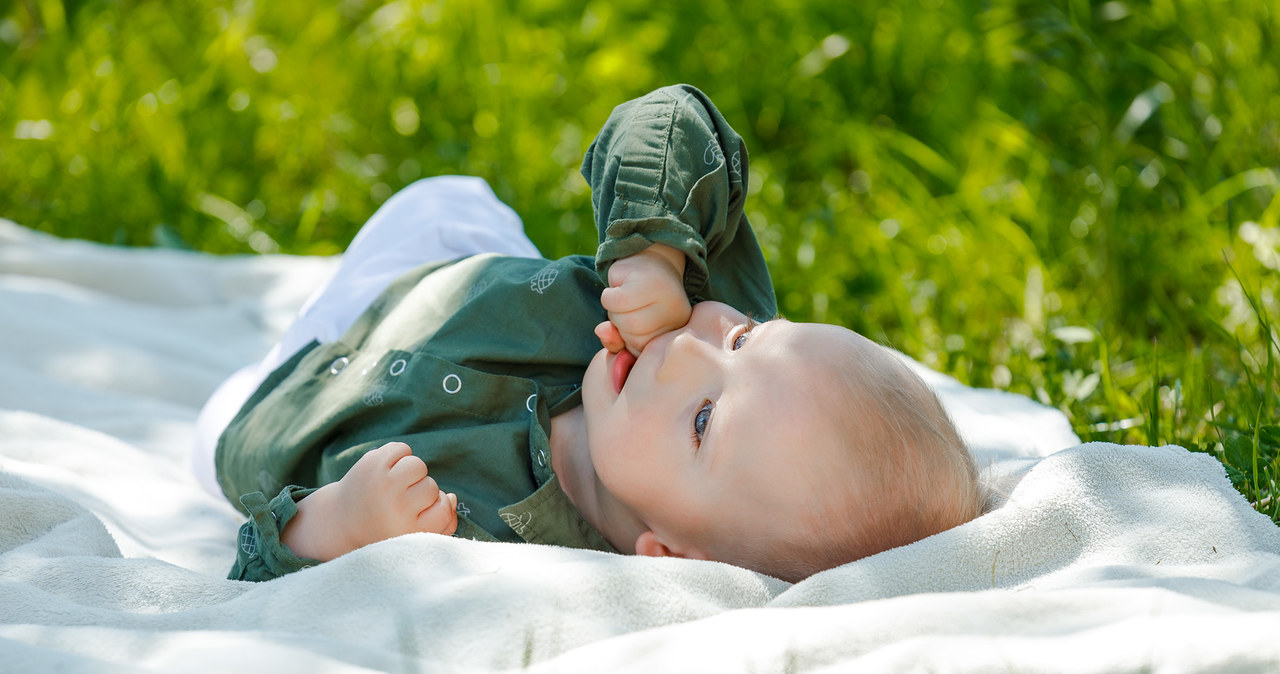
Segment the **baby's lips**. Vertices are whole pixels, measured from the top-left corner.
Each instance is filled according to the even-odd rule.
[[[616,354],[611,370],[611,378],[615,394],[620,394],[632,368],[636,362],[636,357],[628,349],[623,349]]]

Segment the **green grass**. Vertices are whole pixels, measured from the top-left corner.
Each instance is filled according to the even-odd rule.
[[[1280,13],[1269,0],[804,2],[392,2],[164,2],[27,0],[0,7],[0,215],[55,234],[133,245],[183,246],[214,252],[336,253],[386,196],[418,177],[444,173],[480,174],[523,216],[532,238],[549,256],[591,250],[589,194],[576,172],[586,145],[613,105],[663,84],[687,80],[708,92],[748,141],[752,162],[751,215],[774,273],[782,311],[793,319],[842,322],[971,384],[1017,391],[1064,410],[1084,440],[1180,445],[1221,458],[1238,489],[1260,510],[1280,522],[1277,311],[1280,298]]]

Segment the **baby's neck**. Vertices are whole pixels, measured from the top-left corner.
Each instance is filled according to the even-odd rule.
[[[589,453],[583,407],[579,405],[552,418],[549,439],[552,468],[558,478],[561,487],[577,509],[596,527],[593,517],[588,514],[588,509],[595,510],[595,476]]]

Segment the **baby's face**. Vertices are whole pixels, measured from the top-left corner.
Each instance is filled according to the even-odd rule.
[[[817,476],[849,464],[832,457],[842,444],[836,440],[831,415],[844,412],[830,393],[835,390],[825,354],[834,349],[867,348],[852,332],[836,326],[775,320],[757,324],[724,303],[705,302],[695,305],[688,326],[655,339],[643,350],[632,368],[614,367],[618,357],[603,350],[591,362],[584,379],[583,397],[590,456],[601,486],[668,545],[684,556],[715,557],[716,539],[782,532],[795,523],[785,514],[810,501]]]

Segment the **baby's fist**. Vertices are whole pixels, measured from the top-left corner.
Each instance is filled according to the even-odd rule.
[[[685,257],[681,251],[662,244],[654,244],[640,253],[615,261],[609,270],[608,279],[610,287],[602,291],[601,302],[626,349],[637,355],[652,338],[686,325],[691,314],[691,305],[684,291],[683,280]]]

